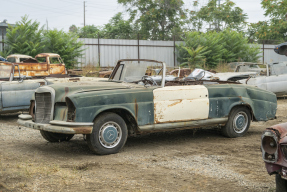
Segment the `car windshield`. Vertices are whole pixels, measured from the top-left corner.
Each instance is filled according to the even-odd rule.
[[[39,63],[43,63],[46,62],[46,57],[38,57],[36,58]]]
[[[12,65],[0,65],[0,78],[10,78],[11,73],[12,69]]]
[[[16,62],[16,59],[13,57],[9,57],[11,58],[7,58],[8,61],[14,63]]]
[[[48,58],[50,59],[50,64],[60,64],[61,63],[58,57],[52,57]]]
[[[276,75],[287,74],[287,62],[278,62],[280,63],[276,63],[270,64],[270,75]]]
[[[124,61],[126,62],[121,62],[121,63],[114,76],[112,80],[115,81],[122,81],[131,83],[133,82],[137,83],[137,82],[147,78],[150,79],[150,76],[155,75],[156,75],[161,71],[163,66],[161,65],[163,64],[155,62],[151,62],[139,61],[141,62],[135,61]]]

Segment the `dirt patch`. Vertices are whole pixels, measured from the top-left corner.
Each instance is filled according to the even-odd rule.
[[[26,128],[19,129],[16,123],[18,115],[0,116],[0,191],[275,191],[275,177],[268,175],[261,157],[260,146],[260,140],[261,134],[266,127],[286,121],[287,111],[287,100],[279,99],[277,115],[278,119],[266,122],[253,122],[246,136],[232,139],[223,137],[217,129],[206,130],[197,130],[195,134],[190,130],[160,133],[155,133],[133,138],[128,138],[126,145],[120,153],[106,156],[97,156],[92,154],[81,135],[76,135],[70,142],[56,143],[48,143],[43,139],[38,131]]]

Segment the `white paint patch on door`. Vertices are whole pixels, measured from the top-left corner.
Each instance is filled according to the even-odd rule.
[[[208,119],[209,109],[209,102],[208,91],[206,87],[201,85],[193,85],[189,86],[172,86],[161,88],[156,89],[153,91],[154,99],[154,119],[155,123],[164,123],[171,122],[186,121],[204,119]]]

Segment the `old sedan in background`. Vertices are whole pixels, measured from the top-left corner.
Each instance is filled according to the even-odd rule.
[[[30,101],[36,89],[42,86],[47,85],[67,82],[90,81],[97,81],[101,79],[101,78],[76,77],[69,77],[65,75],[63,78],[59,78],[49,77],[43,78],[29,77],[22,75],[19,69],[19,65],[7,62],[0,62],[0,114],[7,113],[22,111],[28,110],[30,106]]]
[[[263,133],[261,139],[261,146],[262,156],[268,173],[271,175],[275,174],[276,186],[276,191],[280,192],[287,191],[287,123],[282,123],[284,124],[278,124],[266,129]]]
[[[287,95],[287,62],[274,62],[276,63],[272,63],[264,65],[262,66],[267,67],[259,74],[261,75],[253,76],[250,78],[244,80],[240,80],[241,83],[258,87],[259,88],[270,91],[274,93],[279,97],[282,96]]]
[[[135,135],[153,132],[179,129],[202,128],[220,126],[224,135],[228,137],[239,137],[245,135],[249,128],[251,120],[258,121],[265,121],[275,118],[277,103],[275,94],[258,88],[240,84],[216,81],[201,81],[187,80],[183,81],[157,82],[149,76],[145,75],[147,70],[159,68],[163,71],[161,79],[165,79],[166,69],[165,63],[152,60],[137,60],[127,59],[118,61],[109,79],[104,81],[85,83],[74,83],[54,84],[49,86],[41,87],[36,90],[30,115],[20,115],[18,123],[23,126],[39,130],[44,139],[51,142],[68,141],[76,134],[84,134],[91,150],[100,155],[116,153],[123,147],[129,135]]]

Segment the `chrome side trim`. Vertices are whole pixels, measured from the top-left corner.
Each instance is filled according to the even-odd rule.
[[[181,128],[195,128],[206,127],[214,125],[224,124],[228,121],[228,117],[225,118],[208,119],[200,120],[196,120],[184,122],[166,123],[156,124],[139,126],[139,129],[142,131],[162,130]]]

